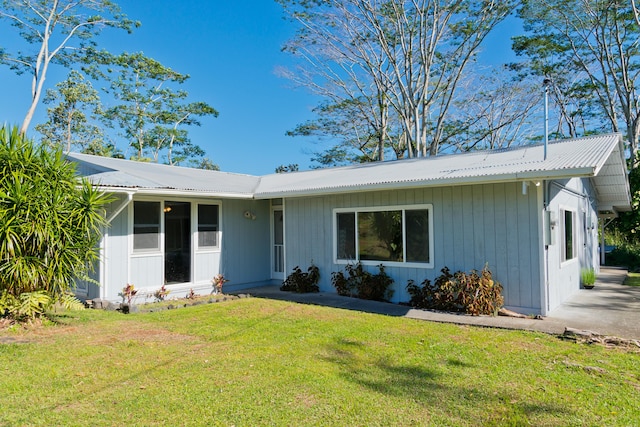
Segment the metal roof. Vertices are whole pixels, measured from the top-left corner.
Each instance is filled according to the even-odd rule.
[[[94,185],[113,191],[135,191],[143,193],[184,193],[192,195],[200,193],[209,196],[214,196],[240,198],[251,198],[261,178],[254,176],[150,163],[133,161],[75,153],[70,153],[66,156],[78,164],[78,172],[83,176],[89,178]]]
[[[116,191],[134,190],[139,192],[174,193],[215,195],[222,197],[267,199],[391,189],[537,180],[583,177],[591,178],[596,190],[600,212],[630,210],[630,194],[622,138],[619,134],[604,135],[549,142],[545,161],[543,145],[522,146],[501,150],[483,151],[372,163],[299,172],[266,175],[262,177],[138,162],[72,153],[67,156],[79,164],[79,173],[87,177],[96,185]]]
[[[592,177],[598,196],[599,210],[630,210],[630,196],[622,138],[619,134],[610,134],[549,142],[545,161],[543,145],[521,146],[502,150],[480,151],[423,158],[407,159],[285,174],[274,174],[263,177],[255,194],[255,198],[286,197],[342,193],[370,190],[443,186],[482,183],[570,178],[575,177]]]

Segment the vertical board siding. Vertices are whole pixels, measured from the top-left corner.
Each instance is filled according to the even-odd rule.
[[[495,248],[493,263],[490,264],[493,272],[508,272],[508,242],[509,238],[507,230],[506,185],[504,184],[497,184],[493,186],[494,192],[493,194],[494,200],[493,206],[494,210],[493,224]],[[503,291],[503,295],[506,301],[511,301],[510,294],[510,286],[504,286]],[[499,279],[505,285],[508,281],[508,273]]]
[[[131,271],[130,275],[132,284],[138,289],[146,288],[153,289],[159,289],[164,283],[163,270],[164,272],[163,263],[164,257],[159,253],[158,255],[141,256],[131,257]]]
[[[331,272],[343,271],[344,266],[333,263],[333,209],[421,204],[433,204],[432,216],[434,223],[434,268],[429,269],[397,266],[387,267],[386,272],[395,280],[393,302],[408,301],[409,297],[406,291],[407,281],[411,279],[419,283],[426,279],[434,280],[445,265],[452,271],[461,270],[482,269],[487,262],[495,278],[504,285],[505,305],[515,309],[521,308],[529,312],[540,312],[540,270],[536,191],[532,190],[523,196],[520,183],[504,184],[495,184],[358,193],[321,197],[294,198],[286,200],[286,257],[289,270],[298,264],[304,271],[312,260],[320,269],[320,287],[322,291],[335,291],[331,284]],[[369,271],[376,272],[378,267],[366,266]]]
[[[219,272],[220,260],[220,252],[195,252],[195,263],[194,282],[210,282],[213,277]]]
[[[268,281],[271,274],[270,206],[268,201],[232,200],[225,200],[222,205],[222,231],[220,261],[220,271],[228,281],[227,289],[238,288],[245,284]],[[255,220],[245,218],[243,213],[248,210],[256,216]]]
[[[123,209],[113,220],[108,230],[106,245],[106,250],[104,254],[105,266],[105,274],[106,284],[102,284],[105,299],[112,300],[119,300],[118,293],[129,283],[128,274],[130,262],[129,257],[129,231],[128,226],[129,210],[133,208],[131,203],[127,208]],[[120,203],[116,202],[117,207]]]
[[[550,185],[549,196],[549,210],[556,214],[558,225],[555,231],[555,244],[548,246],[548,272],[549,276],[548,291],[548,301],[549,309],[552,310],[557,307],[572,294],[580,289],[580,270],[584,267],[588,268],[593,266],[592,261],[597,265],[598,261],[593,259],[587,260],[584,254],[584,246],[587,242],[585,232],[584,213],[595,216],[596,212],[591,202],[594,198],[591,187],[586,179],[575,178],[570,180],[556,181],[559,186],[571,190],[565,191],[555,185]],[[562,243],[564,238],[561,224],[564,220],[561,216],[562,208],[575,211],[574,238],[574,245],[577,249],[575,259],[567,262],[562,262]],[[597,230],[593,233],[597,236]]]

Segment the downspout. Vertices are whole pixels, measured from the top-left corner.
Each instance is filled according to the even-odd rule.
[[[544,271],[544,281],[545,283],[543,289],[544,294],[543,297],[543,304],[544,309],[542,314],[546,315],[549,310],[549,294],[550,290],[549,260],[549,246],[551,239],[551,226],[548,222],[546,213],[549,208],[549,196],[551,180],[547,180],[544,182],[543,197],[543,233],[544,255],[543,265]],[[544,241],[544,237],[547,227],[549,227],[549,241]]]
[[[132,200],[133,196],[135,193],[135,191],[129,191],[125,194],[127,194],[127,199],[123,201],[119,207],[107,218],[107,222],[110,224],[115,218],[118,214],[119,214],[129,205]]]

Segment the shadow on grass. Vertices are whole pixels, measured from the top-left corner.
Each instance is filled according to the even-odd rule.
[[[328,348],[328,355],[324,360],[340,367],[342,377],[350,382],[387,396],[400,398],[415,402],[444,417],[471,423],[502,425],[506,422],[518,425],[528,420],[545,422],[554,419],[570,419],[576,412],[560,404],[551,403],[518,394],[517,385],[500,382],[493,388],[484,388],[478,385],[477,376],[490,367],[476,365],[452,358],[436,360],[432,358],[412,364],[400,364],[391,357],[373,357],[365,344],[349,340],[340,339]]]

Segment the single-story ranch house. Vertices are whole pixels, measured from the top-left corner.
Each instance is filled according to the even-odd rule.
[[[559,141],[540,145],[375,163],[291,173],[254,176],[138,162],[73,153],[68,157],[78,164],[79,173],[116,198],[107,211],[109,225],[101,242],[102,258],[95,276],[101,286],[79,284],[80,296],[121,302],[119,294],[127,283],[135,284],[140,299],[166,285],[172,296],[182,296],[192,288],[198,295],[211,293],[213,276],[222,273],[228,281],[225,292],[278,283],[297,265],[305,270],[312,262],[320,268],[320,291],[332,292],[331,273],[359,260],[373,272],[381,262],[394,280],[394,302],[410,300],[405,288],[408,280],[434,279],[446,265],[451,271],[481,269],[486,263],[504,288],[505,306],[519,312],[546,314],[580,288],[580,268],[599,267],[598,222],[630,209],[630,195],[622,137],[616,134]]]

